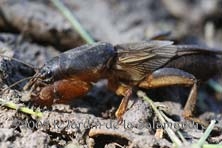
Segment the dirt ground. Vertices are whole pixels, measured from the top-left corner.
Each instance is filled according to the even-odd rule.
[[[20,83],[11,89],[1,94],[1,99],[14,102],[20,106],[25,106],[37,110],[41,110],[43,117],[39,118],[4,107],[4,103],[0,107],[0,147],[52,147],[50,148],[63,147],[69,148],[74,147],[106,148],[123,147],[136,147],[140,148],[155,147],[172,147],[172,142],[167,134],[164,132],[162,137],[157,137],[158,126],[159,122],[149,104],[136,96],[130,101],[128,111],[123,115],[123,124],[118,124],[115,114],[115,112],[122,99],[106,89],[106,80],[98,81],[88,94],[82,98],[74,101],[70,105],[56,104],[51,107],[39,107],[28,101],[27,92],[22,91],[23,86],[28,82],[26,81]],[[74,0],[76,1],[63,0],[64,4],[68,7],[91,36],[97,41],[105,41],[113,44],[146,40],[163,33],[172,33],[166,38],[178,44],[191,44],[206,45],[213,48],[222,49],[222,0],[191,0],[187,1],[167,0],[142,0],[138,1],[132,0]],[[84,44],[83,40],[59,11],[55,7],[50,1],[41,0],[37,1],[31,0],[0,0],[0,53],[23,61],[36,67],[41,67],[46,61],[64,51]],[[183,136],[190,142],[195,143],[204,134],[204,128],[194,123],[186,120],[181,116],[185,102],[189,92],[190,88],[178,87],[168,87],[164,88],[151,90],[145,90],[150,98],[154,99],[154,101],[169,108],[167,114],[169,118],[181,124],[190,125],[185,128],[181,129]],[[215,82],[222,86],[222,79],[219,75],[212,78],[208,81],[200,85],[198,96],[198,100],[195,112],[196,117],[209,121],[212,119],[218,120],[216,126],[222,127],[222,95],[221,91],[214,88],[211,84]],[[0,86],[1,90],[26,77],[33,76],[35,72],[34,69],[10,58],[0,58]],[[222,134],[220,130],[219,132],[213,132],[207,140],[208,144],[222,144]]]

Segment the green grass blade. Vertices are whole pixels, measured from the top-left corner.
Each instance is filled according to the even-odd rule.
[[[82,38],[87,42],[85,43],[91,44],[96,42],[90,37],[90,36],[83,28],[81,24],[79,22],[70,11],[67,7],[63,6],[65,5],[63,4],[58,0],[51,0],[51,1],[58,9],[64,16],[68,19],[75,31],[77,31]]]
[[[17,110],[21,112],[35,116],[41,118],[43,116],[42,112],[38,111],[33,111],[33,110],[26,107],[18,107],[18,105],[16,105],[16,104],[12,102],[8,102],[2,99],[0,99],[0,104],[3,106],[7,107],[11,109]]]

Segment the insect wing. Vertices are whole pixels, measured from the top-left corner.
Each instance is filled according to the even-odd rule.
[[[121,67],[128,67],[133,68],[137,71],[147,73],[145,72],[151,71],[159,67],[160,67],[170,60],[175,54],[177,50],[171,41],[148,41],[146,42],[142,42],[126,44],[118,45],[116,46],[118,55],[118,59],[117,64]]]

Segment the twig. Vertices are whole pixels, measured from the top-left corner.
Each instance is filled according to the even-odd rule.
[[[91,44],[95,42],[90,36],[83,28],[81,24],[79,22],[70,11],[67,7],[58,0],[51,0],[51,1],[59,10],[64,16],[68,19],[75,31],[77,31],[82,38],[87,42],[85,43]]]

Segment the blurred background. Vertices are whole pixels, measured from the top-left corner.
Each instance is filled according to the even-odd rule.
[[[185,1],[169,0],[141,0],[137,1],[131,0],[74,0],[76,1],[63,0],[65,5],[73,14],[92,37],[95,41],[107,41],[113,43],[131,42],[132,41],[145,40],[164,32],[171,32],[171,38],[182,42],[188,42],[192,40],[192,42],[202,42],[209,46],[220,47],[221,40],[222,4],[222,0],[189,0]],[[81,39],[71,27],[70,23],[66,20],[50,1],[41,0],[37,1],[33,0],[0,0],[0,31],[4,32],[21,34],[26,37],[34,41],[41,42],[50,45],[54,45],[58,48],[60,44],[62,48],[72,48],[83,43]]]
[[[184,1],[180,0],[61,0],[62,4],[70,10],[72,14],[92,39],[96,41],[105,41],[113,44],[145,40],[149,40],[160,35],[164,35],[164,39],[171,40],[178,44],[196,44],[215,48],[222,49],[222,0],[188,0]],[[50,0],[0,0],[0,53],[12,57],[22,60],[37,67],[41,67],[46,61],[64,51],[81,45],[87,43],[79,34],[77,30],[70,23]],[[199,94],[198,111],[200,115],[207,111],[214,112],[213,117],[222,112],[222,77],[219,75],[214,77],[201,86]],[[1,74],[1,87],[8,87],[3,84],[11,84],[25,77],[33,75],[34,71],[15,61],[6,62],[1,60],[0,68]],[[90,102],[93,113],[106,118],[113,117],[115,109],[112,108],[106,115],[101,115],[101,110],[106,110],[108,105],[111,109],[110,101],[116,108],[121,100],[115,99],[113,95],[108,95],[100,89],[95,88],[93,97],[98,98]],[[182,89],[168,88],[171,90],[162,90],[163,94],[159,92],[160,98],[176,96],[175,100],[179,98],[185,98],[190,90]],[[203,119],[210,119],[210,114],[207,114]],[[222,121],[222,117],[218,115],[218,119]],[[22,88],[25,82],[17,88]],[[96,110],[94,105],[100,106]],[[103,101],[106,96],[108,101]],[[54,135],[54,140],[51,144],[56,141]],[[48,134],[53,136],[53,132]],[[64,146],[67,143],[59,145]],[[0,110],[4,113],[6,111]]]

